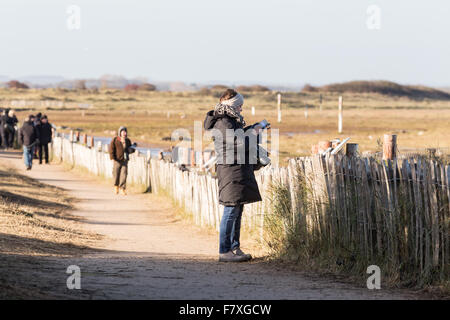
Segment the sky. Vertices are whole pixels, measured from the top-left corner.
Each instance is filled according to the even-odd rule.
[[[146,0],[0,0],[0,75],[14,77],[37,75],[52,75],[70,78],[94,78],[106,74],[115,74],[130,77],[147,77],[150,81],[221,82],[233,83],[246,82],[280,84],[309,84],[317,85],[343,81],[384,79],[406,84],[420,84],[436,86],[450,86],[450,1],[446,0],[263,0]]]

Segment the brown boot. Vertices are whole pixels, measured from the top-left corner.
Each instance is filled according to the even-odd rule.
[[[120,191],[122,195],[127,195],[126,189],[122,188],[121,187]]]
[[[114,192],[115,194],[119,194],[119,187],[117,186],[114,187]]]

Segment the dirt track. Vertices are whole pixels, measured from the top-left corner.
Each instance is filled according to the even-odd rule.
[[[32,171],[25,171],[20,154],[0,152],[0,158],[10,162],[25,174],[42,182],[67,189],[72,196],[78,199],[74,215],[84,218],[82,222],[83,228],[104,235],[106,239],[99,243],[94,253],[74,258],[50,258],[22,257],[7,266],[17,278],[24,277],[45,297],[95,299],[413,299],[418,297],[404,291],[368,290],[363,283],[357,287],[316,276],[312,276],[257,259],[251,263],[235,264],[221,264],[217,262],[217,236],[177,219],[169,199],[151,194],[131,194],[125,197],[114,195],[111,187],[92,178],[66,171],[59,165],[34,165]],[[67,290],[66,285],[66,267],[73,264],[81,268],[81,290]]]

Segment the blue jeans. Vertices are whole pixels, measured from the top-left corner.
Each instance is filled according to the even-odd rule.
[[[219,249],[219,253],[226,253],[229,251],[239,247],[240,245],[239,238],[240,240],[240,235],[241,219],[244,205],[240,205],[238,206],[225,206],[223,215],[221,220],[220,227],[220,231],[219,242],[220,240]]]
[[[23,146],[23,152],[24,162],[26,167],[32,167],[32,163],[34,152],[34,146],[30,148]]]

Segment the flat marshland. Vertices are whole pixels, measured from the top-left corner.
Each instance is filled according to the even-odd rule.
[[[290,92],[282,93],[282,123],[277,123],[277,93],[272,91],[265,92],[244,92],[245,101],[243,113],[246,123],[251,124],[266,118],[272,124],[272,128],[279,130],[280,159],[296,156],[310,155],[311,145],[321,140],[351,137],[350,142],[358,143],[360,152],[380,150],[380,142],[384,133],[398,134],[397,142],[400,152],[429,148],[450,148],[450,100],[422,99],[413,99],[375,93],[322,93],[322,104],[319,92]],[[91,90],[38,89],[18,90],[0,89],[0,95],[4,101],[19,100],[36,101],[53,100],[71,103],[75,102],[91,104],[91,108],[84,110],[72,107],[16,107],[20,122],[27,114],[41,112],[48,115],[51,122],[56,125],[81,130],[89,135],[113,136],[120,125],[127,125],[130,137],[143,145],[166,148],[176,144],[169,140],[173,131],[180,128],[189,130],[192,138],[194,130],[194,121],[203,121],[207,111],[211,110],[218,100],[221,91],[175,92],[141,91],[129,92],[116,89]],[[338,96],[343,95],[344,117],[342,134],[337,133],[338,109]],[[255,116],[251,112],[251,107],[255,107]]]

